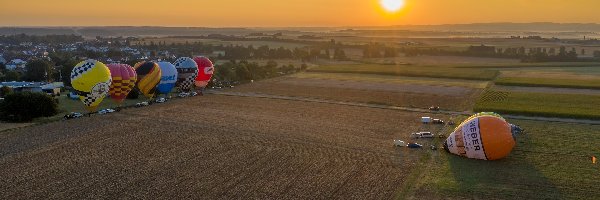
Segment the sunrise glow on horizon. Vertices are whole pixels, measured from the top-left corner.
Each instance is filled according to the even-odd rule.
[[[238,0],[205,1],[179,0],[152,2],[140,0],[116,0],[94,1],[60,0],[53,1],[31,0],[12,1],[8,0],[0,0],[0,26],[155,26],[226,27],[297,27],[320,26],[373,26],[419,24],[453,24],[499,22],[546,22],[569,23],[600,23],[596,10],[600,5],[600,1],[588,0],[574,0],[570,1],[554,0],[533,0],[529,1],[515,0],[458,0],[454,1],[440,0],[289,0],[256,0],[252,1]]]

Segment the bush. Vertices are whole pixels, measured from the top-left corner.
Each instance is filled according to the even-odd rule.
[[[0,97],[2,97],[6,95],[7,95],[12,92],[12,89],[11,88],[7,86],[4,86],[0,88]]]
[[[58,112],[58,105],[55,100],[51,97],[44,93],[20,92],[14,92],[16,93],[11,93],[5,96],[3,101],[0,104],[0,120],[15,122],[27,122],[32,120],[38,117],[48,117],[56,115]]]

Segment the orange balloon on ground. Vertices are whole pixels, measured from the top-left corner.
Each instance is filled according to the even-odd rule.
[[[481,113],[470,117],[458,126],[455,130],[446,140],[444,144],[444,149],[450,153],[469,158],[485,160],[497,160],[505,157],[509,155],[516,143],[513,135],[511,126],[505,119],[494,113]]]

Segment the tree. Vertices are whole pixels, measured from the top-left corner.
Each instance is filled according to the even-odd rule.
[[[337,48],[334,51],[334,59],[338,60],[342,60],[347,59],[347,58],[343,49]]]
[[[30,121],[38,117],[48,117],[58,114],[58,105],[55,99],[44,93],[20,92],[12,93],[5,96],[3,101],[0,104],[0,118],[3,120],[17,122],[25,122]]]
[[[51,78],[53,73],[54,73],[53,68],[53,64],[47,61],[39,59],[37,59],[27,63],[26,67],[25,80],[30,81],[34,81],[47,82]]]
[[[302,63],[300,69],[304,71],[305,70],[308,68],[307,64],[303,63],[303,65]]]
[[[72,59],[65,61],[61,66],[60,64],[59,72],[62,79],[59,81],[61,81],[67,86],[71,86],[71,80],[70,76],[73,69],[77,64],[77,61],[76,61]]]
[[[10,70],[6,72],[4,78],[5,81],[20,81],[21,75],[21,74],[13,70]]]
[[[248,68],[245,63],[241,63],[236,67],[235,72],[236,76],[241,80],[253,80],[253,79],[252,75],[248,69]]]
[[[12,89],[11,88],[7,86],[4,86],[0,88],[0,97],[6,96],[7,95],[12,92]]]

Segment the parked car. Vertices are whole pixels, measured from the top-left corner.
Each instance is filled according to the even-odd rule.
[[[105,109],[98,111],[98,114],[106,114],[111,113],[116,111],[116,110],[108,108],[109,109]]]
[[[145,101],[143,102],[138,103],[137,102],[136,107],[140,107],[147,106],[149,105],[149,103]]]
[[[83,114],[76,112],[72,112],[68,114],[66,114],[63,118],[64,120],[78,118],[83,117]]]
[[[394,140],[394,146],[403,147],[407,146],[406,145],[406,143],[404,141],[400,140]]]
[[[430,117],[422,117],[421,120],[422,123],[427,124],[431,122],[432,118]]]
[[[415,138],[433,138],[434,136],[434,134],[430,132],[419,132],[415,133],[412,133],[411,136]]]
[[[415,143],[410,143],[406,146],[409,148],[420,148],[423,146],[421,144]]]
[[[439,119],[433,119],[432,122],[434,124],[444,124],[445,122],[443,120]]]
[[[190,96],[196,96],[199,94],[196,92],[192,92],[191,91]]]
[[[182,98],[187,97],[191,94],[183,92],[181,93],[179,93],[178,97]]]
[[[161,98],[156,99],[155,102],[158,103],[162,103],[166,102],[166,99],[161,97]]]
[[[429,110],[434,111],[439,111],[440,109],[440,107],[438,106],[433,106],[429,107]]]

